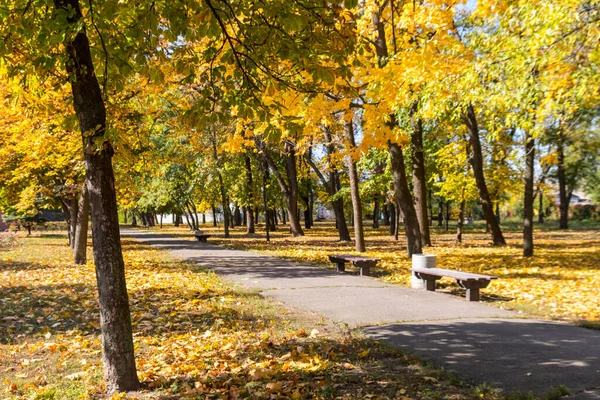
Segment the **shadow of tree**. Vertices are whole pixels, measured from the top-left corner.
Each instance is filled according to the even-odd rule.
[[[532,391],[540,396],[552,386],[564,384],[573,391],[581,391],[597,384],[597,372],[600,368],[600,332],[563,324],[531,320],[472,320],[470,321],[449,321],[395,324],[364,329],[368,336],[377,340],[382,340],[432,361],[438,365],[478,383],[486,382],[509,391],[514,390]]]

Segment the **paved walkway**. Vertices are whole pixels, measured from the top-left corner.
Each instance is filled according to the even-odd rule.
[[[574,394],[570,399],[600,399],[600,332],[546,321],[518,319],[512,312],[441,293],[435,293],[382,283],[372,278],[356,276],[250,252],[228,249],[211,244],[188,241],[148,232],[123,230],[122,235],[168,250],[177,258],[193,261],[239,284],[260,290],[263,294],[281,301],[287,305],[316,312],[337,322],[345,323],[352,327],[362,327],[366,335],[415,353],[477,384],[486,382],[502,388],[507,392],[517,390],[541,395],[551,387],[563,384]],[[493,284],[487,290],[493,291]]]

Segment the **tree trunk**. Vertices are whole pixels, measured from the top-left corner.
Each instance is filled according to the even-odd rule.
[[[235,226],[241,226],[242,224],[242,215],[240,211],[240,209],[238,205],[235,206],[234,214],[234,218]]]
[[[379,216],[380,212],[379,207],[379,196],[375,194],[374,201],[373,212],[372,227],[375,228],[379,228]]]
[[[457,231],[456,242],[461,243],[462,241],[463,232],[464,220],[464,214],[466,201],[464,197],[465,195],[465,190],[463,187],[463,193],[461,203],[460,201],[460,206],[458,219],[457,224]]]
[[[431,197],[431,190],[429,190],[428,203],[428,209],[429,227],[432,227],[433,225],[433,205]]]
[[[526,163],[524,189],[524,214],[523,237],[523,255],[526,257],[530,257],[534,254],[533,231],[533,220],[534,198],[534,180],[535,142],[528,132],[526,133],[525,140],[525,147],[526,155],[525,159]]]
[[[538,198],[539,204],[538,224],[544,224],[544,218],[543,199],[543,193],[540,189],[539,191],[538,193],[539,197],[539,200]]]
[[[388,147],[390,155],[394,188],[396,200],[402,211],[405,221],[405,231],[407,239],[407,252],[409,257],[412,257],[412,254],[418,254],[422,253],[422,245],[419,224],[414,206],[412,197],[409,190],[406,176],[404,160],[402,149],[397,143],[388,142]]]
[[[190,231],[194,231],[194,227],[191,221],[192,221],[188,211],[184,210],[184,211],[186,222],[190,230]]]
[[[175,227],[179,227],[180,225],[179,216],[180,215],[176,213],[174,214],[173,215],[174,225]]]
[[[394,240],[398,241],[399,239],[400,219],[401,214],[401,210],[398,204],[397,204],[394,209],[395,209],[394,222],[395,220],[394,228],[395,226],[394,235]]]
[[[310,206],[310,195],[306,195],[308,196],[303,196],[302,199],[304,202],[306,206],[303,212],[303,216],[305,224],[305,229],[309,229],[312,227],[311,222],[311,216],[312,212]]]
[[[77,198],[61,198],[61,202],[64,215],[67,223],[68,232],[68,243],[71,249],[75,249],[75,235],[77,223],[78,207]]]
[[[447,201],[446,204],[446,208],[445,223],[444,228],[445,226],[445,232],[448,232],[449,230],[450,211],[450,205],[451,205],[450,201]]]
[[[212,205],[211,208],[213,220],[213,227],[217,227],[217,217],[216,206],[214,205]]]
[[[191,221],[191,229],[195,231],[196,230],[198,229],[198,225],[197,220],[195,214],[192,209],[192,208],[189,203],[186,205],[187,209],[188,217]]]
[[[396,231],[396,223],[397,219],[396,214],[396,208],[392,201],[388,205],[390,222],[389,225],[389,231],[390,235],[394,235]]]
[[[137,227],[137,220],[135,212],[132,209],[131,213],[132,221],[131,226],[133,227]]]
[[[266,161],[269,167],[275,175],[286,203],[287,212],[290,224],[290,231],[293,236],[303,236],[304,234],[298,216],[298,189],[296,163],[294,144],[289,141],[285,141],[285,163],[288,182],[285,181],[266,147],[265,143],[257,139],[256,144],[259,150],[261,150]]]
[[[217,173],[223,211],[224,225],[224,234],[225,238],[229,238],[229,227],[231,222],[229,205],[228,198],[224,184],[223,177],[219,169]],[[212,130],[211,134],[211,138],[213,147],[213,158],[216,163],[220,167],[221,163],[218,156],[217,145],[217,138],[216,131]]]
[[[365,246],[363,225],[362,216],[362,207],[359,189],[359,179],[356,164],[350,155],[346,155],[349,176],[354,222],[355,244],[355,250],[358,252],[362,252],[366,251]],[[354,135],[353,121],[345,121],[344,131],[349,144],[349,149],[355,149],[356,145]]]
[[[276,217],[276,210],[275,208],[273,209],[269,209],[268,212],[268,218],[270,229],[271,233],[272,232],[277,230]]]
[[[249,205],[246,208],[246,218],[247,234],[251,234],[255,233],[255,218],[253,209],[254,205],[253,181],[251,164],[251,160],[247,152],[244,158],[245,158],[246,176],[246,184],[248,192]]]
[[[85,145],[85,164],[91,209],[94,256],[99,297],[104,373],[108,393],[137,390],[140,386],[136,371],[131,322],[119,230],[118,212],[111,159],[114,153],[111,143],[104,137],[106,126],[106,113],[100,88],[94,71],[89,42],[83,26],[75,36],[67,35],[65,46],[67,54],[66,68],[70,78],[74,105]],[[69,25],[76,26],[83,18],[78,0],[54,0],[55,9],[66,13]]]
[[[417,111],[416,102],[411,113],[412,127],[411,143],[412,149],[412,164],[413,184],[414,204],[420,230],[423,246],[431,246],[431,242],[429,229],[427,207],[427,189],[423,142],[423,127],[422,120],[413,114]]]
[[[568,214],[570,198],[568,195],[565,171],[564,148],[564,140],[563,135],[559,133],[557,144],[558,171],[559,197],[560,205],[559,203],[560,216],[559,229],[568,229]]]
[[[495,209],[495,215],[497,223],[500,224],[501,222],[500,210],[499,203],[500,203],[498,199],[496,202]]]
[[[202,224],[205,225],[206,223],[206,213],[204,212],[202,212]]]
[[[483,160],[477,120],[472,104],[467,105],[466,113],[462,113],[461,116],[468,129],[472,151],[472,155],[470,159],[470,163],[472,167],[485,219],[490,228],[494,245],[505,245],[506,243],[498,223],[495,217],[487,186],[485,180],[483,168]]]
[[[338,233],[340,241],[351,241],[351,239],[345,217],[343,199],[339,198],[333,201],[334,196],[341,188],[339,178],[339,174],[332,159],[332,155],[335,153],[335,149],[331,134],[328,130],[325,130],[326,139],[327,141],[326,145],[329,174],[329,180],[326,179],[324,175],[317,166],[312,159],[310,153],[305,154],[308,163],[317,175],[326,189],[329,196],[331,206],[334,212]]]
[[[78,209],[77,223],[75,235],[74,254],[74,263],[80,265],[86,264],[87,260],[86,254],[87,248],[88,227],[89,211],[90,208],[88,191],[86,182],[82,186],[82,190],[80,195]]]
[[[303,236],[304,234],[303,230],[302,230],[298,216],[298,183],[295,152],[295,146],[296,145],[287,140],[285,144],[286,156],[286,171],[288,179],[289,194],[286,198],[286,201],[290,223],[291,232],[293,236]]]

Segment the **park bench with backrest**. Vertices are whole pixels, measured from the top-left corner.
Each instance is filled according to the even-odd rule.
[[[466,289],[466,298],[470,301],[479,301],[479,290],[482,288],[486,288],[493,279],[497,279],[496,276],[485,275],[438,268],[420,268],[414,267],[409,269],[414,272],[417,278],[422,279],[426,281],[426,289],[430,291],[435,291],[436,285],[436,281],[444,277],[456,279],[458,285],[465,289]]]
[[[194,233],[195,238],[197,241],[206,243],[208,238],[212,237],[211,236],[211,235],[203,233],[202,231],[196,230]]]
[[[359,269],[361,275],[368,276],[372,267],[375,267],[377,263],[380,259],[352,255],[340,254],[336,254],[332,255],[329,255],[329,260],[337,265],[337,271],[341,272],[345,271],[345,264],[349,262]]]

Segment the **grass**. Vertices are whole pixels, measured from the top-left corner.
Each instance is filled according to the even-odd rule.
[[[254,292],[236,287],[193,265],[172,259],[167,253],[149,248],[130,240],[124,240],[123,245],[134,332],[138,374],[145,388],[129,397],[153,399],[265,398],[282,399],[330,398],[343,399],[368,398],[470,399],[483,398],[483,392],[444,372],[422,363],[416,358],[368,340],[340,326],[332,325],[312,315],[288,310]],[[84,266],[73,266],[65,236],[36,234],[0,250],[0,396],[4,399],[83,399],[104,398],[94,267],[92,262]],[[493,389],[485,389],[485,399],[500,399]]]
[[[600,285],[600,225],[596,222],[583,222],[571,221],[572,229],[562,231],[547,228],[555,225],[555,221],[550,221],[539,229],[537,224],[534,236],[535,256],[528,259],[522,256],[522,235],[516,221],[507,221],[503,227],[508,246],[496,247],[492,245],[490,235],[486,233],[482,222],[466,225],[462,243],[456,243],[453,228],[448,232],[434,225],[432,238],[433,246],[425,249],[427,253],[437,254],[439,267],[494,275],[500,278],[482,291],[482,300],[491,304],[544,318],[575,322],[579,321],[590,326],[596,326],[600,320],[600,304],[597,300],[597,289]],[[353,243],[339,242],[333,224],[325,222],[316,224],[312,229],[305,231],[306,236],[293,238],[283,226],[271,234],[271,243],[266,243],[261,225],[257,229],[258,234],[247,235],[243,227],[232,228],[230,239],[223,238],[222,227],[207,225],[200,228],[213,236],[211,241],[225,246],[315,263],[332,269],[326,255],[333,253],[353,253]],[[365,231],[367,255],[381,259],[375,274],[382,280],[403,285],[409,285],[411,263],[406,254],[405,242],[402,237],[397,242],[387,232],[385,227],[378,229],[367,227]],[[166,227],[154,230],[192,240],[188,227]],[[463,295],[463,291],[449,279],[442,279],[440,287],[456,295]]]

